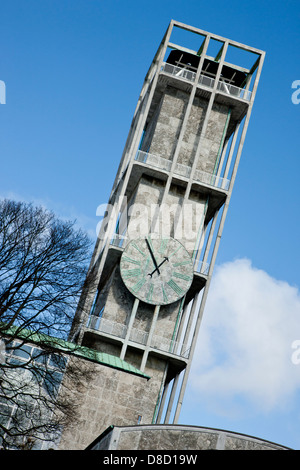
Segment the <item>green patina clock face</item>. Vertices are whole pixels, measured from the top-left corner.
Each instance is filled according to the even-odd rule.
[[[120,263],[121,276],[125,285],[132,294],[139,299],[150,304],[157,305],[161,305],[173,303],[183,297],[190,287],[193,279],[193,266],[192,261],[188,253],[182,244],[178,241],[172,238],[157,238],[149,236],[148,237],[130,241],[123,252]]]

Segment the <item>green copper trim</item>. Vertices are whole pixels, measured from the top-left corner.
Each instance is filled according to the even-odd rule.
[[[5,327],[0,329],[0,335],[13,336],[20,339],[38,344],[41,346],[45,345],[58,350],[63,353],[69,354],[111,367],[149,379],[151,378],[130,364],[116,356],[94,350],[90,348],[73,343],[57,338],[40,333],[35,333],[28,330],[19,328],[14,326],[6,329]]]

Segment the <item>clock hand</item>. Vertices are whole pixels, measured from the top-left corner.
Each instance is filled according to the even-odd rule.
[[[159,275],[160,273],[160,272],[158,268],[159,268],[157,264],[156,260],[153,253],[147,238],[145,238],[146,243],[152,258],[154,264],[156,269],[155,268],[155,272],[157,269],[158,273]]]
[[[158,268],[162,266],[161,265],[166,261],[169,261],[168,257],[165,257],[163,261],[158,265],[156,269],[152,271],[152,273],[147,274],[150,275],[151,278],[153,274],[157,271],[159,272]]]

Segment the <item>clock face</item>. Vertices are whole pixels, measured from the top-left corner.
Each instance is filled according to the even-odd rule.
[[[157,305],[161,305],[173,303],[183,297],[190,287],[193,279],[193,263],[188,253],[182,244],[178,241],[172,238],[157,238],[149,236],[148,237],[130,241],[123,252],[120,263],[121,276],[125,285],[132,294],[139,299],[150,304]]]

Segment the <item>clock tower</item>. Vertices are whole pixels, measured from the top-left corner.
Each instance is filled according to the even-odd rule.
[[[219,245],[240,159],[264,58],[262,51],[175,21],[171,21],[147,74],[140,94],[118,170],[99,232],[89,271],[95,275],[94,285],[89,284],[81,298],[69,338],[79,344],[115,358],[134,367],[147,377],[144,386],[147,405],[137,411],[135,423],[128,417],[128,424],[177,423]],[[120,418],[123,424],[127,420],[119,415],[107,418],[106,428]]]

